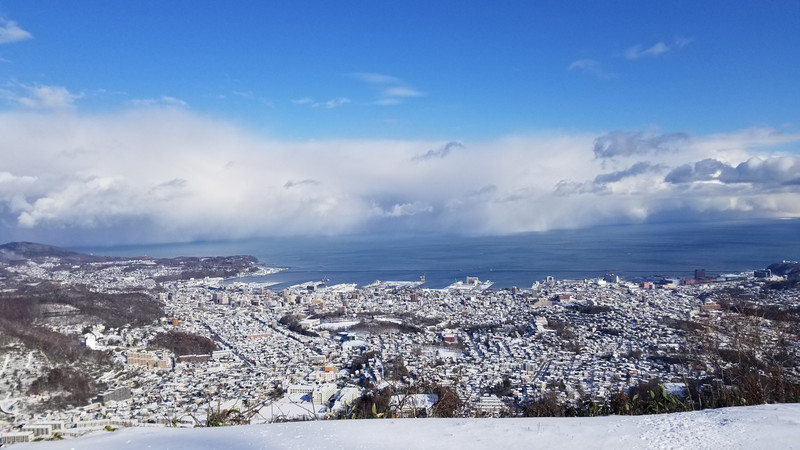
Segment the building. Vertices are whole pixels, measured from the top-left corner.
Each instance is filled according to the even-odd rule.
[[[129,351],[127,354],[127,364],[131,366],[143,367],[147,369],[167,369],[172,368],[172,362],[171,358],[163,354],[159,354],[154,352],[137,352]]]
[[[130,388],[126,386],[107,391],[98,395],[97,400],[100,403],[104,405],[109,402],[114,401],[122,401],[127,400],[132,398],[132,393]]]
[[[299,322],[299,326],[300,325],[302,329],[306,330],[314,328],[319,326],[321,321],[317,318],[313,319],[304,319]]]
[[[217,304],[226,305],[230,304],[229,303],[229,299],[228,295],[222,292],[217,291],[212,294],[212,301]]]
[[[83,336],[83,345],[88,348],[94,350],[98,349],[97,348],[97,339],[94,333],[91,332],[87,333]]]
[[[4,445],[3,446],[16,443],[20,443],[31,442],[34,438],[34,434],[30,432],[12,432],[8,433],[4,433],[0,434],[0,445]]]
[[[477,411],[486,414],[494,414],[499,413],[505,409],[506,409],[506,405],[502,401],[501,399],[494,395],[484,394],[479,400],[476,406]]]
[[[217,360],[229,358],[233,358],[233,354],[231,350],[229,349],[225,349],[227,350],[221,350],[213,351],[211,355],[213,360]],[[271,337],[271,334],[267,335]]]
[[[772,277],[772,273],[770,269],[765,269],[763,270],[758,270],[754,271],[754,277],[757,278],[770,278]]]
[[[327,383],[316,386],[312,393],[311,401],[316,405],[327,405],[330,401],[332,397],[336,395],[339,390],[335,383]]]
[[[53,427],[49,424],[30,423],[32,424],[26,424],[21,427],[21,431],[31,433],[36,437],[50,437],[53,433]]]
[[[722,306],[716,303],[707,303],[700,306],[700,310],[701,312],[708,311],[718,311],[722,310]]]
[[[287,394],[290,395],[304,396],[312,393],[315,387],[313,385],[305,384],[294,384],[289,386],[287,390]]]
[[[434,404],[439,400],[437,394],[410,394],[404,395],[400,394],[391,396],[390,407],[399,417],[425,417],[430,415],[433,409]]]
[[[334,411],[339,411],[343,410],[352,405],[361,394],[360,388],[350,387],[345,387],[339,391],[336,395],[332,409]]]
[[[706,279],[706,270],[704,269],[696,269],[694,273],[694,279],[697,280],[702,280]]]
[[[211,357],[209,354],[201,354],[197,355],[181,355],[177,357],[177,363],[205,363],[209,361]]]

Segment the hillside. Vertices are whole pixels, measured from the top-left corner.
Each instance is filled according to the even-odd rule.
[[[109,260],[111,258],[91,255],[81,253],[55,246],[44,244],[28,242],[12,242],[0,245],[0,262],[6,262],[30,260],[35,260],[48,257],[64,259],[71,261],[88,262]]]
[[[800,426],[800,403],[729,408],[683,413],[642,416],[615,416],[588,418],[432,419],[362,420],[307,422],[196,429],[150,428],[131,428],[109,432],[103,431],[77,439],[17,445],[14,449],[117,449],[161,448],[194,450],[235,448],[248,449],[357,449],[437,449],[448,448],[471,449],[493,448],[516,449],[530,448],[655,449],[740,449],[759,448],[784,449],[800,447],[797,437]]]
[[[774,273],[772,274],[790,276],[793,274],[800,273],[800,263],[793,261],[783,261],[781,262],[772,264],[766,267]]]

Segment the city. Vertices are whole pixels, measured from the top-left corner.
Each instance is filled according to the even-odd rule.
[[[691,281],[659,277],[631,283],[611,274],[596,279],[535,281],[530,287],[493,289],[490,282],[471,277],[444,289],[427,289],[422,281],[378,281],[366,286],[347,284],[328,286],[318,280],[273,291],[269,282],[249,282],[250,278],[279,271],[239,258],[214,260],[218,271],[232,260],[240,263],[234,276],[183,277],[198,269],[151,259],[121,259],[65,264],[58,256],[5,260],[1,282],[5,296],[49,282],[64,290],[78,286],[99,294],[144,293],[163,308],[153,321],[139,325],[110,326],[83,314],[74,306],[43,302],[36,323],[80,341],[84,350],[110,356],[108,365],[88,365],[96,390],[87,403],[49,407],[63,388],[35,389],[53,366],[65,364],[5,333],[0,364],[0,424],[3,443],[76,436],[92,431],[135,426],[186,427],[365,417],[490,417],[532,415],[549,400],[561,405],[607,404],[616,394],[657,382],[672,399],[686,398],[690,384],[703,391],[729,363],[705,354],[711,340],[729,351],[739,345],[728,324],[756,324],[760,355],[779,345],[786,354],[782,374],[794,387],[799,375],[796,320],[800,305],[797,284],[767,270],[709,277],[700,269]],[[171,348],[170,339],[190,344]],[[748,315],[745,303],[759,312]]]

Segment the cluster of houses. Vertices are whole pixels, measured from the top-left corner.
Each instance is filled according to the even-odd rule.
[[[40,415],[4,437],[7,441],[66,431],[74,423],[192,426],[204,425],[214,413],[235,411],[249,423],[345,417],[364,394],[388,389],[393,394],[390,406],[396,415],[429,415],[439,398],[416,387],[438,385],[450,387],[464,402],[460,415],[478,416],[508,414],[519,405],[553,391],[563,399],[591,396],[598,399],[653,378],[678,386],[689,377],[702,376],[707,367],[688,364],[673,357],[686,351],[686,331],[675,324],[725,312],[707,295],[720,287],[735,285],[758,291],[759,280],[746,276],[718,283],[628,283],[609,275],[599,280],[558,281],[550,278],[527,289],[490,289],[490,284],[473,279],[446,289],[427,289],[417,283],[377,282],[368,286],[305,284],[274,292],[265,284],[224,283],[217,279],[169,282],[161,298],[169,317],[146,329],[117,331],[113,349],[94,333],[90,345],[114,351],[120,373],[107,381],[111,389],[90,405]],[[220,349],[206,355],[177,355],[147,346],[149,337],[169,329],[213,338]],[[800,303],[796,295],[783,292],[779,301]]]

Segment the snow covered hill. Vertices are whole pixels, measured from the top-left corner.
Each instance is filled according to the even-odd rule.
[[[443,419],[390,419],[330,421],[272,424],[232,427],[185,429],[161,428],[133,428],[95,434],[71,440],[13,445],[14,450],[31,449],[114,449],[296,449],[485,449],[574,448],[597,449],[785,449],[800,448],[800,404],[784,404],[719,409],[685,413],[645,416],[619,416],[588,418]]]

